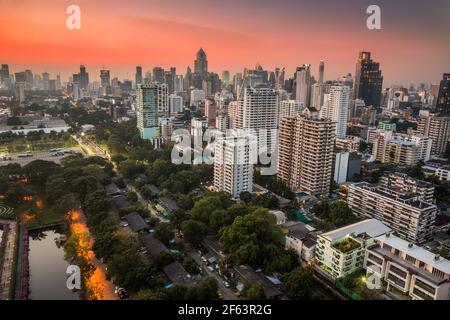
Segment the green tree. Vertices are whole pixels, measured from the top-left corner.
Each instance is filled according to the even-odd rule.
[[[168,245],[173,238],[174,238],[174,234],[173,227],[170,223],[160,223],[156,226],[155,231],[155,237],[162,242],[167,245]]]
[[[266,298],[263,287],[260,283],[255,283],[247,285],[244,289],[244,296],[249,300],[262,300]]]
[[[219,298],[217,294],[218,290],[218,286],[217,281],[215,278],[209,277],[204,277],[206,278],[201,278],[193,289],[195,293],[194,294],[195,298],[198,300],[211,300]]]
[[[197,221],[193,220],[188,220],[181,223],[181,230],[183,233],[185,239],[189,242],[195,246],[198,246],[201,242],[204,237],[207,233],[207,226],[202,222]]]
[[[312,297],[314,282],[312,271],[309,269],[298,267],[290,272],[287,276],[285,283],[286,293],[289,299],[298,300],[306,300]]]

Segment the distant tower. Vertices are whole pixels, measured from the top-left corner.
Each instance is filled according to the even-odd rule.
[[[142,67],[140,66],[136,66],[135,82],[136,88],[137,88],[139,84],[142,84],[143,75],[142,72]]]
[[[321,60],[319,66],[319,83],[322,84],[324,79],[324,60]]]
[[[443,75],[443,80],[441,80],[440,84],[438,97],[436,107],[436,112],[437,112],[442,115],[450,116],[450,73],[447,73]]]
[[[302,67],[298,67],[296,73],[296,100],[302,102],[305,107],[309,107],[310,105],[311,86],[311,82],[310,65],[305,63]]]
[[[196,56],[196,60],[194,62],[194,73],[199,74],[206,74],[208,71],[208,65],[207,58],[206,54],[202,48],[201,47]]]
[[[372,106],[375,108],[380,108],[381,95],[383,79],[379,63],[372,60],[370,52],[360,52],[357,62],[356,69],[354,84],[354,98],[364,100],[367,106]]]

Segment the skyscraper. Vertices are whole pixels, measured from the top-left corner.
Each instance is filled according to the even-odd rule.
[[[152,79],[154,82],[163,83],[164,83],[165,79],[165,72],[163,68],[159,67],[154,67],[153,70]]]
[[[10,75],[9,72],[9,68],[8,64],[3,64],[1,65],[0,74],[0,82],[5,82],[3,81],[9,80]]]
[[[137,92],[137,125],[143,139],[155,139],[159,137],[159,129],[158,116],[162,113],[168,113],[167,85],[166,84],[145,82],[144,84],[138,85]]]
[[[201,49],[197,52],[196,59],[194,62],[194,73],[201,75],[205,75],[208,71],[208,63],[206,54],[202,48],[199,48]]]
[[[250,150],[251,150],[249,138],[247,135],[240,136],[236,136],[217,137],[214,150],[214,186],[220,191],[224,191],[230,194],[234,197],[238,197],[240,193],[245,191],[249,192],[253,192],[253,165],[250,160]]]
[[[140,83],[141,85],[142,83],[143,76],[142,73],[142,67],[140,66],[136,66],[135,81],[136,89]]]
[[[80,71],[78,75],[78,77],[81,89],[88,89],[89,81],[89,73],[86,72],[86,68],[84,65],[80,65]]]
[[[319,66],[319,84],[322,84],[324,79],[324,60],[321,60]]]
[[[296,73],[296,90],[295,99],[303,103],[304,107],[309,107],[310,105],[311,86],[311,82],[310,65],[305,63],[302,67],[298,67]]]
[[[372,60],[370,52],[360,52],[358,58],[356,66],[356,70],[354,82],[354,99],[363,99],[367,106],[371,105],[375,108],[380,108],[381,95],[383,80],[382,73],[380,69],[380,64]]]
[[[306,108],[301,116],[293,117],[286,117],[281,120],[280,128],[279,147],[278,177],[284,181],[293,191],[305,191],[315,195],[322,195],[330,192],[334,154],[335,134],[335,123],[329,119],[319,119],[318,113]]]
[[[230,82],[230,72],[228,70],[224,70],[226,71],[223,71],[222,76],[222,82],[226,85],[228,85]]]
[[[110,87],[111,83],[110,78],[110,70],[100,70],[101,87],[106,88]]]
[[[441,80],[440,84],[438,97],[436,105],[436,110],[439,114],[444,115],[450,116],[450,73],[445,73],[443,76],[443,80]]]
[[[323,106],[320,110],[320,117],[330,119],[336,123],[336,138],[345,138],[346,134],[348,118],[349,99],[350,93],[350,87],[346,86],[332,86],[329,94],[325,94],[324,102]]]

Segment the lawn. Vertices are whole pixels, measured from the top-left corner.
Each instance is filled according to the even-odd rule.
[[[366,281],[367,281],[366,272],[365,270],[361,268],[352,273],[345,276],[336,280],[336,285],[338,289],[339,289],[347,295],[353,300],[376,300],[380,299],[380,294],[382,290],[368,289]]]
[[[47,151],[54,148],[67,148],[76,147],[77,143],[73,139],[62,136],[53,136],[49,135],[44,135],[38,139],[30,139],[26,137],[15,138],[11,141],[5,142],[4,146],[2,149],[11,153],[18,153],[26,151]]]

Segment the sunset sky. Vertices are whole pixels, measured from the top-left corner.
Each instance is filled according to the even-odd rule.
[[[341,75],[354,72],[358,51],[371,51],[374,59],[380,62],[386,84],[437,83],[445,72],[450,72],[450,0],[296,0],[120,0],[0,0],[0,63],[9,63],[11,72],[21,71],[27,68],[39,73],[48,70],[53,78],[59,70],[64,80],[71,74],[76,72],[80,63],[87,65],[91,81],[98,81],[98,70],[103,66],[111,70],[111,76],[134,79],[134,65],[141,64],[145,71],[157,66],[168,68],[175,65],[179,74],[184,73],[188,64],[192,67],[196,52],[202,46],[208,55],[209,69],[220,74],[226,69],[233,73],[242,71],[243,67],[252,67],[258,62],[266,69],[272,70],[276,67],[285,67],[289,77],[297,66],[307,63],[313,64],[313,74],[316,75],[320,59],[325,59],[325,79],[334,79]],[[382,9],[382,30],[367,30],[366,25],[366,7],[377,3]],[[67,30],[66,25],[66,9],[71,3],[81,7],[81,30]]]

